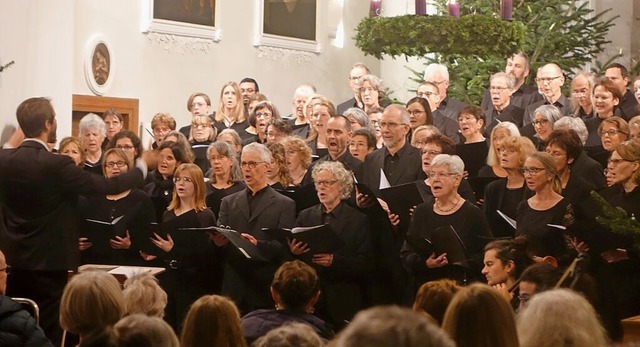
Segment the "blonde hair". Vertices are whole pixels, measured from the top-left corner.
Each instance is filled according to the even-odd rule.
[[[163,318],[164,312],[168,300],[166,292],[159,286],[157,278],[147,272],[141,272],[127,279],[124,284],[124,288],[122,292],[124,297],[126,315],[137,314],[141,314]]]
[[[216,295],[205,295],[193,303],[186,316],[182,330],[180,341],[182,347],[208,346],[225,347],[245,347],[246,343],[242,331],[240,324],[240,313],[233,301],[225,297]]]
[[[107,162],[107,158],[108,156],[113,154],[117,156],[125,162],[126,162],[127,168],[128,169],[129,169],[133,166],[133,162],[129,159],[128,155],[124,152],[124,150],[117,148],[111,148],[106,151],[103,156],[103,160],[102,165],[103,173],[106,177]]]
[[[518,153],[517,162],[517,166],[522,167],[528,155],[536,152],[536,148],[532,141],[528,138],[523,136],[509,136],[498,141],[495,145],[497,147],[501,147],[514,150]]]
[[[312,151],[304,140],[299,137],[295,136],[290,136],[285,138],[282,142],[286,150],[291,150],[299,152],[301,156],[301,160],[304,168],[306,169],[310,165],[312,157]]]
[[[552,190],[561,195],[562,191],[562,183],[560,178],[557,172],[555,162],[552,156],[545,152],[535,152],[528,155],[527,158],[532,158],[538,160],[542,164],[544,168],[546,173],[552,176]]]
[[[244,110],[244,104],[242,101],[241,92],[237,82],[229,81],[223,85],[221,89],[219,102],[215,116],[215,121],[221,123],[225,121],[224,112],[225,108],[223,98],[225,88],[229,86],[233,88],[234,90],[237,101],[236,106],[231,110],[231,114],[232,114],[235,121],[234,123],[242,123],[246,121]]]
[[[183,163],[178,166],[174,172],[173,178],[177,177],[182,171],[186,172],[191,179],[194,186],[194,193],[192,197],[192,206],[198,213],[206,209],[206,204],[205,200],[206,196],[206,189],[203,172],[196,164],[188,163]],[[172,210],[179,208],[181,203],[177,193],[177,189],[173,190],[172,200],[167,209]]]
[[[168,323],[158,317],[152,317],[141,314],[136,314],[126,317],[117,322],[113,329],[113,341],[116,346],[125,347],[144,347],[148,346],[165,347],[180,347],[179,341],[175,333]]]
[[[196,142],[193,134],[196,129],[195,126],[198,125],[203,124],[208,127],[209,131],[209,135],[206,141],[215,141],[217,134],[217,129],[213,125],[212,118],[207,115],[196,116],[192,117],[191,126],[188,139],[190,143]]]
[[[79,138],[71,136],[72,137],[66,137],[61,140],[59,146],[59,153],[62,153],[65,148],[66,147],[70,144],[74,144],[78,147],[81,160],[79,166],[83,166],[86,160],[86,154],[83,142]]]

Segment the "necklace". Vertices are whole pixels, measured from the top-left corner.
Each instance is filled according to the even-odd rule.
[[[460,196],[458,196],[452,207],[448,209],[443,209],[445,208],[441,207],[440,200],[438,199],[436,199],[436,208],[442,212],[444,212],[446,213],[451,211],[455,209],[459,203],[460,201]]]

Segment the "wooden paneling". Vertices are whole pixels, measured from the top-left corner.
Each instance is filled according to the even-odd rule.
[[[123,115],[123,128],[131,131],[140,136],[139,131],[138,111],[139,107],[139,100],[137,99],[108,97],[79,95],[74,94],[72,98],[72,136],[79,136],[78,125],[82,117],[89,113],[94,113],[102,117],[103,112],[110,108],[114,108]]]

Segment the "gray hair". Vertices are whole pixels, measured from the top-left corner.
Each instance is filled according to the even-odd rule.
[[[439,75],[443,77],[446,81],[449,81],[449,74],[448,69],[445,65],[441,64],[433,63],[428,65],[425,69],[424,76],[424,80],[426,81],[430,81],[434,76]]]
[[[301,84],[295,89],[294,94],[294,99],[298,98],[299,97],[303,97],[307,98],[312,95],[316,93],[316,87],[310,84]]]
[[[211,154],[214,149],[218,152],[218,154],[226,157],[232,160],[232,165],[229,178],[231,182],[242,182],[243,178],[240,166],[238,162],[237,154],[234,148],[229,144],[223,141],[217,141],[212,143],[211,143],[207,149],[206,155],[208,160],[211,160]],[[212,183],[216,183],[215,173],[211,169],[210,179]]]
[[[495,79],[501,78],[505,80],[509,89],[512,90],[515,88],[515,79],[516,78],[511,75],[504,72],[500,72],[493,74],[490,78],[490,83]]]
[[[88,130],[93,128],[98,129],[103,139],[106,135],[106,126],[103,119],[99,116],[93,113],[89,113],[82,118],[79,123],[79,131],[81,135],[85,134]]]
[[[459,174],[463,174],[464,170],[464,163],[460,157],[456,155],[440,154],[435,156],[432,160],[430,164],[430,168],[432,169],[439,166],[448,166],[449,172]]]
[[[240,146],[242,145],[242,140],[237,131],[229,128],[230,129],[225,129],[220,132],[217,137],[217,140],[219,140],[220,136],[227,134],[231,136],[233,140],[235,145]]]
[[[255,347],[321,347],[326,345],[316,332],[310,325],[298,322],[291,322],[274,329],[270,331],[265,335],[256,340],[253,345]]]
[[[575,80],[579,77],[582,77],[586,79],[588,83],[589,87],[589,94],[593,93],[594,86],[596,82],[594,74],[592,72],[585,70],[583,70],[575,74],[571,82],[571,87],[573,90],[573,84]],[[577,114],[580,112],[580,107],[576,99],[572,94],[571,97],[571,103],[574,110],[576,110]]]
[[[165,307],[168,299],[166,292],[160,286],[157,279],[148,272],[141,272],[127,279],[124,283],[124,288],[122,292],[124,298],[126,315],[141,314],[162,318],[164,314]]]
[[[577,117],[562,117],[556,121],[553,125],[553,130],[566,129],[570,129],[575,131],[578,135],[581,141],[583,146],[585,145],[589,135],[588,130],[584,122],[581,118]]]
[[[268,148],[265,145],[254,142],[247,145],[242,149],[242,153],[243,153],[251,151],[256,152],[259,156],[261,161],[268,163],[272,162],[272,155]]]
[[[362,109],[353,107],[348,109],[342,114],[346,117],[352,116],[356,121],[360,125],[365,128],[373,129],[369,118],[365,112]]]
[[[391,104],[385,108],[384,112],[388,112],[389,111],[393,112],[395,111],[400,112],[401,118],[401,123],[404,124],[410,124],[410,115],[408,111],[404,106],[396,104]]]
[[[487,165],[491,166],[498,163],[499,160],[495,152],[495,144],[493,141],[493,136],[495,132],[499,129],[507,129],[509,132],[509,136],[521,136],[518,128],[513,122],[504,121],[497,124],[492,130],[489,138],[490,144],[490,149],[487,156]]]
[[[317,174],[321,171],[327,171],[332,174],[339,183],[341,195],[341,199],[348,199],[351,195],[353,188],[353,173],[346,169],[341,162],[333,161],[323,161],[313,167],[312,173],[312,177],[315,183],[317,178]]]
[[[536,108],[533,114],[534,116],[539,113],[541,115],[553,126],[554,123],[562,117],[562,115],[557,107],[552,105],[543,105],[537,108]]]

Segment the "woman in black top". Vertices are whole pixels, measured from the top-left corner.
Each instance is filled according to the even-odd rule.
[[[211,172],[207,186],[206,205],[212,210],[216,217],[219,213],[221,201],[224,197],[239,191],[246,187],[243,181],[242,175],[236,153],[232,146],[225,142],[221,141],[216,141],[210,145],[207,151],[207,155],[211,164]]]
[[[483,111],[480,107],[474,106],[467,106],[460,111],[458,115],[458,125],[461,133],[465,139],[464,143],[456,146],[456,153],[463,160],[468,177],[476,177],[481,167],[485,166],[489,148],[486,139],[483,135],[486,119]]]
[[[200,167],[203,172],[207,172],[210,168],[210,163],[206,155],[208,147],[215,140],[217,135],[217,131],[213,126],[211,118],[208,116],[203,115],[201,116],[194,116],[192,119],[190,132],[188,140],[192,150],[195,156],[194,163]]]
[[[144,190],[151,199],[155,208],[157,221],[159,223],[172,198],[173,192],[173,175],[176,167],[183,163],[191,162],[187,158],[183,147],[172,141],[163,141],[158,149],[158,168],[150,174],[152,181],[145,186]]]

